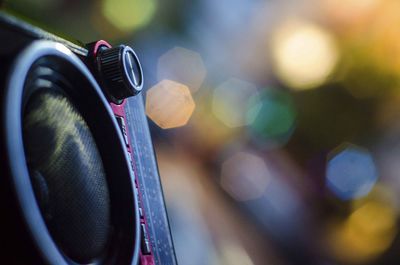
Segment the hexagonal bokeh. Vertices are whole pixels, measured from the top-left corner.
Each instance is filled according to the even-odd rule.
[[[250,121],[246,120],[246,114],[250,98],[258,96],[258,92],[256,86],[250,83],[234,78],[232,78],[223,83],[214,90],[212,106],[214,115],[226,125],[232,128],[247,125]]]
[[[390,247],[398,232],[397,223],[397,210],[394,206],[381,201],[367,199],[357,208],[345,219],[332,226],[333,230],[329,232],[329,246],[341,264],[368,264],[369,259],[378,257]]]
[[[260,98],[256,98],[255,101],[250,104],[252,106],[247,113],[247,119],[249,122],[249,130],[256,139],[268,143],[272,143],[278,145],[283,145],[289,140],[295,128],[296,123],[297,113],[292,99],[289,93],[282,90],[272,89],[267,89],[261,93]]]
[[[258,198],[264,193],[271,178],[271,175],[264,160],[260,157],[254,154],[246,152],[238,152],[226,160],[222,165],[220,182],[223,189],[234,198],[239,201],[245,201]]]
[[[163,80],[148,90],[146,94],[146,115],[159,126],[164,129],[179,127],[185,125],[190,118],[195,108],[195,104],[188,87],[182,84],[169,80]]]
[[[159,58],[157,68],[157,76],[158,80],[162,80],[166,79],[173,80],[186,85],[189,87],[190,91],[194,92],[198,90],[201,86],[205,78],[206,74],[206,69],[200,54],[191,50],[179,47],[175,47],[164,54]]]
[[[378,173],[372,156],[366,149],[350,144],[344,144],[332,152],[326,168],[326,185],[337,197],[343,200],[348,200],[362,197],[368,194],[374,186],[378,178]]]

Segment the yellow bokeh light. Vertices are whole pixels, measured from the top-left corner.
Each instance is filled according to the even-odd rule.
[[[174,128],[184,126],[190,118],[195,108],[195,104],[191,95],[188,87],[182,84],[169,80],[163,80],[148,90],[146,100],[146,115],[159,126],[164,129]]]
[[[330,237],[332,249],[335,255],[338,259],[349,263],[358,264],[375,258],[389,248],[393,241],[396,235],[396,222],[397,214],[395,209],[389,204],[378,201],[369,201],[352,213],[346,221],[335,226]]]
[[[390,206],[382,204],[378,202],[368,202],[353,213],[348,220],[348,224],[354,228],[352,229],[358,230],[362,233],[368,236],[374,237],[375,236],[388,235],[392,234],[394,228],[396,224],[395,211]]]
[[[281,25],[273,36],[271,49],[275,72],[282,81],[291,88],[301,90],[314,88],[324,83],[333,70],[338,60],[339,54],[333,37],[326,31],[322,28],[314,24],[298,20],[291,20]]]
[[[153,17],[155,12],[157,8],[157,4],[156,0],[121,0],[117,1],[111,0],[102,0],[102,12],[105,18],[113,25],[118,29],[124,32],[126,32],[138,29],[144,26],[150,22]]]

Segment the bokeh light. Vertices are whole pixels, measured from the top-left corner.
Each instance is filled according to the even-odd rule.
[[[271,49],[275,72],[282,81],[291,88],[301,90],[314,88],[325,82],[334,69],[339,57],[339,53],[333,37],[330,33],[318,25],[298,20],[293,19],[279,26],[273,37],[271,45]]]
[[[260,94],[260,98],[256,97],[254,99],[255,101],[251,103],[252,107],[248,110],[246,119],[249,123],[249,129],[253,136],[266,142],[269,143],[281,145],[285,144],[290,138],[295,128],[296,122],[296,112],[294,104],[290,94],[282,90],[272,89],[266,89]]]
[[[327,166],[326,173],[326,179],[327,187],[339,198],[343,200],[348,200],[361,197],[367,195],[374,186],[378,178],[378,174],[373,157],[366,149],[350,144],[343,144],[331,153]]]
[[[226,160],[222,165],[220,182],[223,189],[235,199],[238,201],[245,201],[258,198],[264,193],[271,178],[270,173],[263,159],[255,154],[244,152],[238,152]]]
[[[160,127],[164,129],[179,127],[185,125],[189,120],[195,108],[195,104],[187,86],[170,80],[163,80],[148,90],[146,94],[146,113],[150,119]]]
[[[153,17],[157,8],[157,0],[120,0],[116,1],[112,0],[102,0],[102,12],[104,16],[108,21],[111,24],[117,29],[123,32],[130,32],[141,28],[149,23]]]
[[[180,47],[175,47],[164,54],[159,58],[157,68],[157,76],[158,80],[162,80],[167,79],[176,81],[181,83],[187,85],[192,92],[197,91],[201,86],[205,78],[206,74],[206,69],[200,54],[191,50]]]
[[[244,81],[234,78],[233,78],[226,81],[214,90],[213,99],[213,104],[212,106],[214,115],[226,125],[231,128],[238,127],[250,124],[254,120],[246,119],[246,113],[249,107],[249,100],[252,99],[253,103],[259,108],[260,106],[257,101],[258,99],[258,92],[256,86],[248,82]],[[255,114],[257,112],[254,110]]]
[[[343,222],[334,227],[330,238],[332,250],[337,258],[343,262],[356,264],[368,261],[376,257],[383,252],[390,246],[394,239],[397,231],[396,224],[397,215],[395,209],[389,204],[376,201],[369,201],[357,209]]]

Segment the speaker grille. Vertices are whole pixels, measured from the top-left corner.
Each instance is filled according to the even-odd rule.
[[[56,85],[48,80],[34,80],[35,84],[39,87],[29,98],[25,108],[23,120],[23,132],[25,151],[36,198],[47,226],[56,243],[69,258],[82,263],[89,262],[98,257],[105,251],[110,232],[110,199],[106,176],[98,148],[87,124],[70,98],[69,99],[61,89],[55,89]]]

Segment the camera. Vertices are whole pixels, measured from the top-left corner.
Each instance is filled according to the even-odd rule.
[[[76,44],[37,28],[26,22],[4,12],[0,12],[0,98],[1,102],[0,119],[0,152],[1,158],[0,199],[1,218],[0,261],[9,264],[177,264],[155,156],[141,94],[144,82],[142,69],[137,55],[131,47],[122,45],[113,47],[103,39],[84,45]]]

